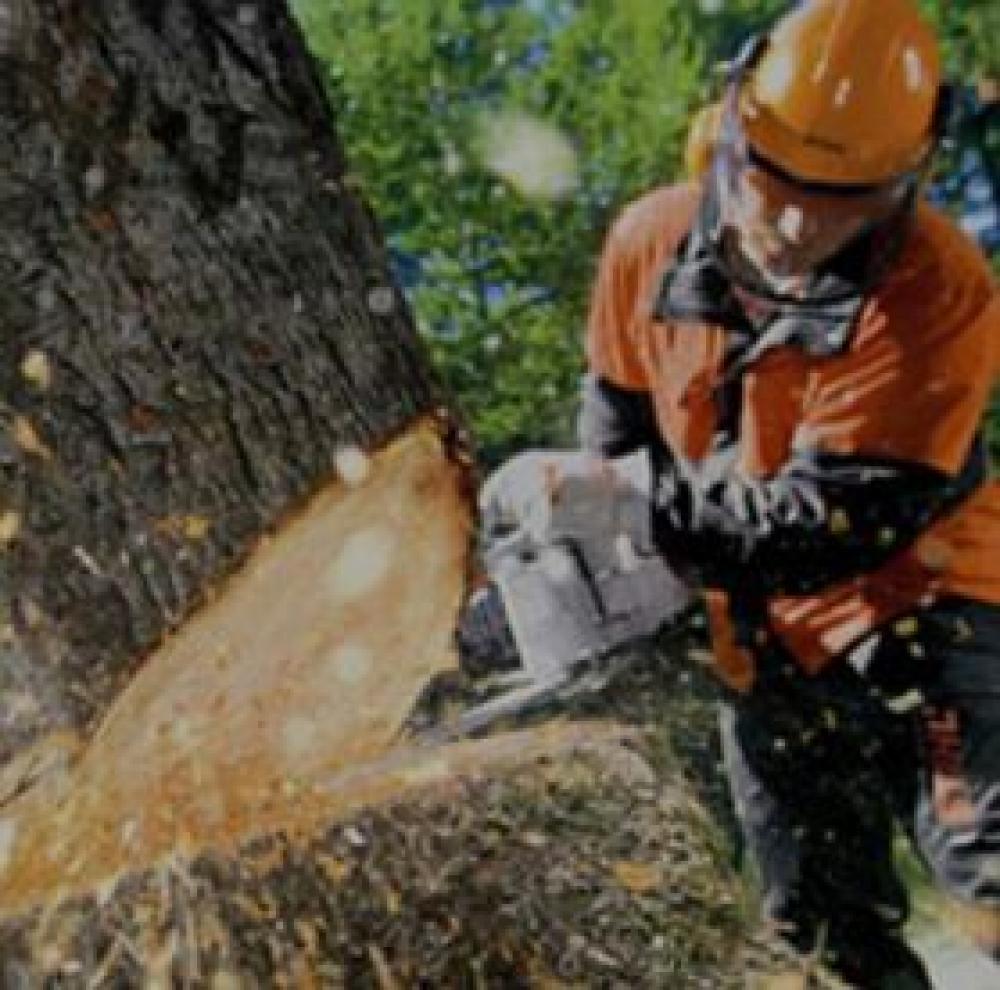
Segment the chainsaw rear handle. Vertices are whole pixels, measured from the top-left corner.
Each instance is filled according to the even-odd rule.
[[[610,462],[581,451],[530,451],[511,459],[486,480],[480,495],[482,519],[481,554],[488,581],[469,603],[456,635],[459,647],[475,668],[504,672],[501,693],[465,711],[457,721],[440,730],[447,736],[475,733],[498,721],[576,694],[598,692],[637,655],[627,647],[668,627],[683,623],[691,608],[693,593],[652,542],[651,469],[645,450]]]

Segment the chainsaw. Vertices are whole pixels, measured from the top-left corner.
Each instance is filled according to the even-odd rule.
[[[580,451],[529,451],[511,459],[488,478],[480,493],[482,584],[462,611],[456,636],[461,663],[467,670],[492,672],[495,695],[468,708],[439,732],[449,738],[475,734],[491,724],[576,695],[598,692],[628,664],[629,646],[671,625],[679,625],[692,609],[693,593],[653,543],[649,495],[652,475],[645,450],[611,461]]]

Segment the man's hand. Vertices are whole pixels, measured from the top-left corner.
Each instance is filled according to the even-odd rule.
[[[644,452],[614,461],[583,451],[530,451],[511,459],[488,478],[481,491],[480,502],[484,533],[489,541],[517,533],[529,536],[537,545],[545,545],[559,539],[592,540],[596,535],[611,540],[618,536],[628,536],[643,553],[651,548],[649,496],[650,477],[647,459]]]
[[[527,452],[508,462],[488,479],[481,492],[485,567],[498,589],[523,664],[535,681],[558,682],[579,665],[597,662],[624,645],[679,620],[691,604],[691,592],[653,543],[649,492],[651,473],[645,450],[615,461],[579,451]]]

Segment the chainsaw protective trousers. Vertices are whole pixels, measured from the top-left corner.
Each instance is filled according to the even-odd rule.
[[[934,627],[931,639],[941,654],[934,683],[925,685],[926,704],[919,712],[891,714],[849,665],[843,662],[814,678],[805,677],[787,657],[761,657],[761,673],[751,694],[726,696],[721,715],[723,750],[730,785],[747,844],[760,870],[765,912],[802,952],[824,945],[828,964],[852,985],[866,988],[929,987],[920,962],[900,936],[908,911],[906,891],[893,866],[894,824],[902,825],[941,888],[961,902],[984,909],[1000,909],[1000,609],[953,598],[923,613],[920,621]]]

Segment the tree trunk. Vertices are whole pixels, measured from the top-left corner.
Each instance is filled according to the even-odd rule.
[[[408,315],[390,281],[376,229],[350,190],[319,82],[283,3],[266,0],[0,0],[0,327],[0,493],[1,763],[41,732],[94,725],[142,657],[245,555],[251,542],[333,473],[338,450],[351,445],[370,451],[435,404],[434,390]]]
[[[282,0],[0,0],[0,987],[165,987],[534,985],[555,967],[614,964],[565,925],[541,947],[537,910],[553,897],[580,912],[591,861],[566,839],[559,881],[547,879],[541,795],[560,789],[605,886],[598,901],[621,915],[629,895],[605,867],[632,852],[632,838],[617,839],[617,809],[632,799],[635,740],[621,728],[567,728],[439,754],[390,747],[405,715],[428,676],[450,663],[450,632],[466,578],[469,528],[468,459],[389,274],[376,227],[351,190],[320,83]],[[574,782],[587,767],[524,787],[491,784],[485,770],[590,748],[604,752],[597,805],[614,813],[597,828]],[[664,880],[662,904],[686,933],[695,900],[727,938],[714,947],[694,930],[690,958],[724,970],[735,930],[714,871],[679,902]],[[445,790],[411,815],[333,826],[345,813],[428,784]],[[490,868],[487,840],[512,808],[533,839]],[[679,964],[643,957],[646,927],[627,923],[634,963],[616,971],[631,986]],[[690,808],[648,798],[631,819],[678,831]],[[648,893],[649,868],[626,863],[617,874]],[[453,864],[438,878],[439,854]]]
[[[377,229],[349,187],[320,82],[284,3],[267,0],[0,0],[0,745],[0,904],[6,911],[87,888],[176,851],[277,825],[273,807],[304,779],[383,749],[428,674],[442,665],[464,577],[468,524],[465,460],[406,311],[390,279]],[[399,626],[417,640],[394,679],[372,670],[375,656],[401,649]],[[397,551],[409,541],[422,571]],[[379,710],[361,721],[362,701]]]

